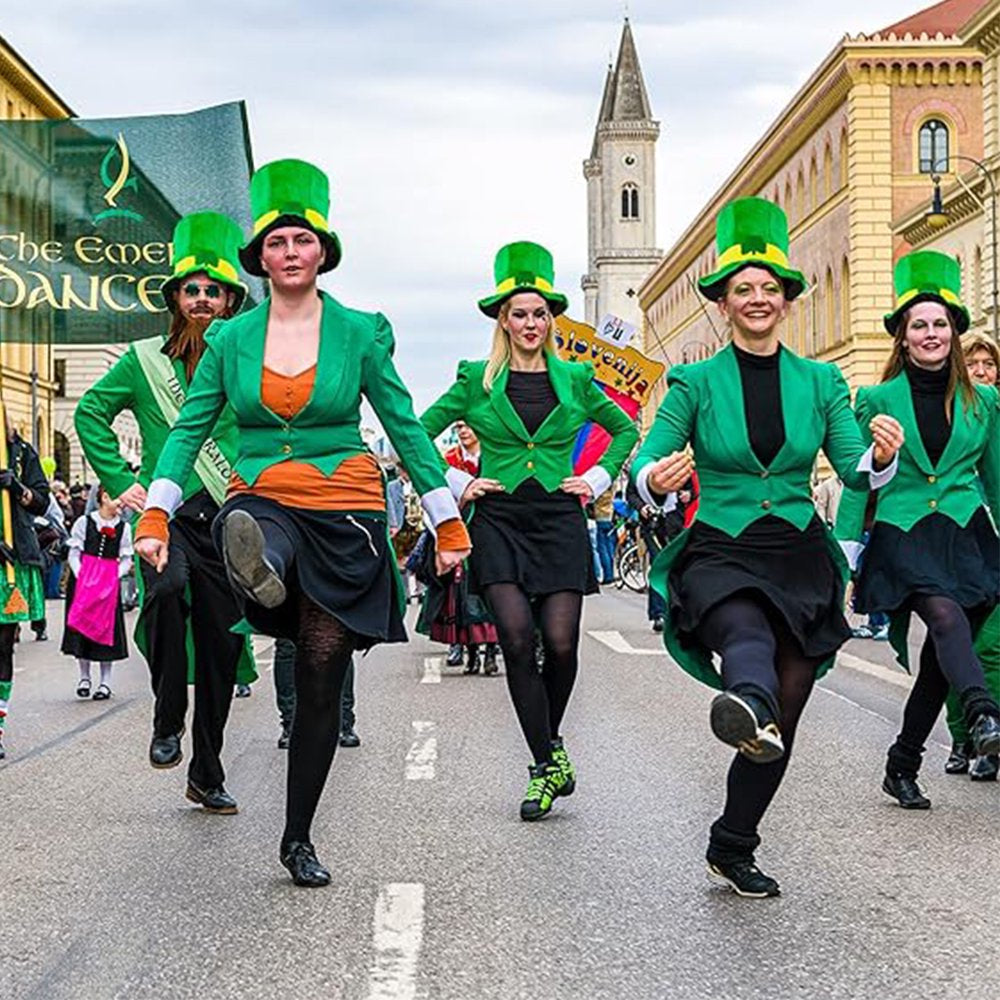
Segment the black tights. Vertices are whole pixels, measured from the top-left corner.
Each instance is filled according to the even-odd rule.
[[[728,772],[726,801],[722,816],[713,824],[709,854],[715,860],[747,856],[759,843],[757,827],[777,791],[786,770],[799,720],[812,690],[820,658],[806,656],[782,619],[768,614],[762,601],[753,595],[737,594],[712,608],[705,616],[698,628],[698,638],[709,648],[721,654],[723,679],[725,689],[755,694],[772,707],[782,735],[786,753],[778,760],[765,764],[753,763],[740,752],[735,756]]]
[[[290,738],[287,780],[286,821],[282,842],[309,841],[311,824],[332,763],[340,731],[341,692],[355,647],[355,635],[340,622],[305,597],[300,595],[295,667],[295,712]]]
[[[497,583],[483,588],[493,613],[505,664],[508,689],[523,733],[536,763],[550,761],[552,739],[558,736],[560,727],[577,675],[579,630],[583,594],[571,591],[562,591],[539,598],[536,605],[544,652],[544,666],[539,672],[535,657],[535,617],[530,599],[518,585],[511,583]]]
[[[997,714],[997,704],[988,694],[981,664],[974,650],[973,627],[966,613],[956,601],[942,595],[919,595],[911,599],[910,606],[927,626],[927,637],[921,649],[918,675],[904,707],[902,728],[888,755],[888,766],[892,771],[915,777],[918,772],[925,743],[941,711],[950,688],[954,688],[961,700],[970,729],[981,713]]]
[[[13,677],[13,654],[17,624],[13,623],[0,624],[0,682],[10,682]]]

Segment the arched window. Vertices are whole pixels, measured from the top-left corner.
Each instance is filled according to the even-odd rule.
[[[947,171],[949,156],[949,133],[947,125],[939,119],[930,119],[920,127],[918,138],[919,154],[919,173],[938,173]]]
[[[825,326],[822,337],[822,343],[825,349],[831,346],[837,341],[836,326],[836,303],[832,271],[828,266],[825,276],[824,298],[825,314]]]
[[[810,161],[809,174],[809,205],[810,211],[814,211],[818,207],[819,202],[818,174],[816,160],[813,156]]]
[[[851,322],[850,309],[851,305],[850,292],[850,270],[848,260],[846,256],[842,259],[841,276],[841,310],[839,340],[845,342],[850,339]]]
[[[628,183],[623,186],[621,194],[621,217],[624,219],[639,219],[639,191],[637,186],[632,183]]]
[[[825,199],[830,197],[834,191],[833,164],[832,151],[829,141],[825,146],[823,158],[823,194]]]
[[[796,223],[805,218],[807,213],[804,175],[801,168],[797,174],[795,209]]]
[[[847,130],[841,130],[839,149],[839,187],[843,188],[848,185],[849,171],[848,156],[849,152]]]
[[[819,308],[820,289],[816,275],[812,275],[810,283],[812,293],[809,300],[809,312],[810,312],[806,350],[806,356],[814,358],[818,356],[820,339],[819,330],[820,313]]]
[[[982,248],[977,246],[974,253],[973,276],[970,303],[970,312],[974,321],[983,314],[983,286],[982,282],[983,276],[983,255]]]

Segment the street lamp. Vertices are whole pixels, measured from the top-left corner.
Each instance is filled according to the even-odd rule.
[[[1000,342],[1000,310],[997,305],[1000,298],[1000,285],[998,281],[997,195],[996,185],[989,170],[982,162],[969,156],[953,154],[937,162],[940,168],[946,171],[949,160],[959,160],[971,163],[978,168],[985,178],[989,186],[992,200],[991,219],[992,273],[992,320],[994,340]],[[934,186],[931,206],[924,219],[933,230],[945,227],[950,219],[943,206],[940,186],[941,180],[940,173],[934,172],[931,177]]]

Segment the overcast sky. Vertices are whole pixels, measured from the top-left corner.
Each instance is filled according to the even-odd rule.
[[[617,50],[626,5],[617,0],[550,0],[526,4],[388,0],[260,0],[154,3],[137,0],[2,0],[0,32],[82,118],[178,112],[235,99],[247,100],[256,164],[292,155],[318,163],[331,176],[333,222],[344,244],[344,261],[325,284],[345,305],[382,310],[395,325],[398,363],[420,410],[451,382],[457,358],[483,356],[491,329],[474,302],[492,288],[492,257],[499,246],[514,239],[535,239],[554,251],[557,284],[571,299],[571,315],[583,317],[579,280],[586,263],[586,192],[580,163],[589,151],[608,61]],[[928,5],[916,0],[841,0],[830,4],[785,0],[631,0],[627,7],[652,108],[663,127],[657,149],[657,244],[666,251],[844,33],[873,32]]]

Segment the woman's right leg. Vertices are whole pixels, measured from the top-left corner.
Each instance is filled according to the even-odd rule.
[[[13,682],[13,651],[17,626],[13,623],[0,624],[0,760],[4,755],[2,742],[5,722],[8,711]]]
[[[311,824],[330,769],[339,738],[342,687],[356,644],[356,636],[340,622],[303,596],[299,601],[298,633],[295,640],[295,711],[290,738],[287,780],[286,818],[281,847],[282,859],[299,885],[327,885],[330,875],[316,861],[310,840]]]

